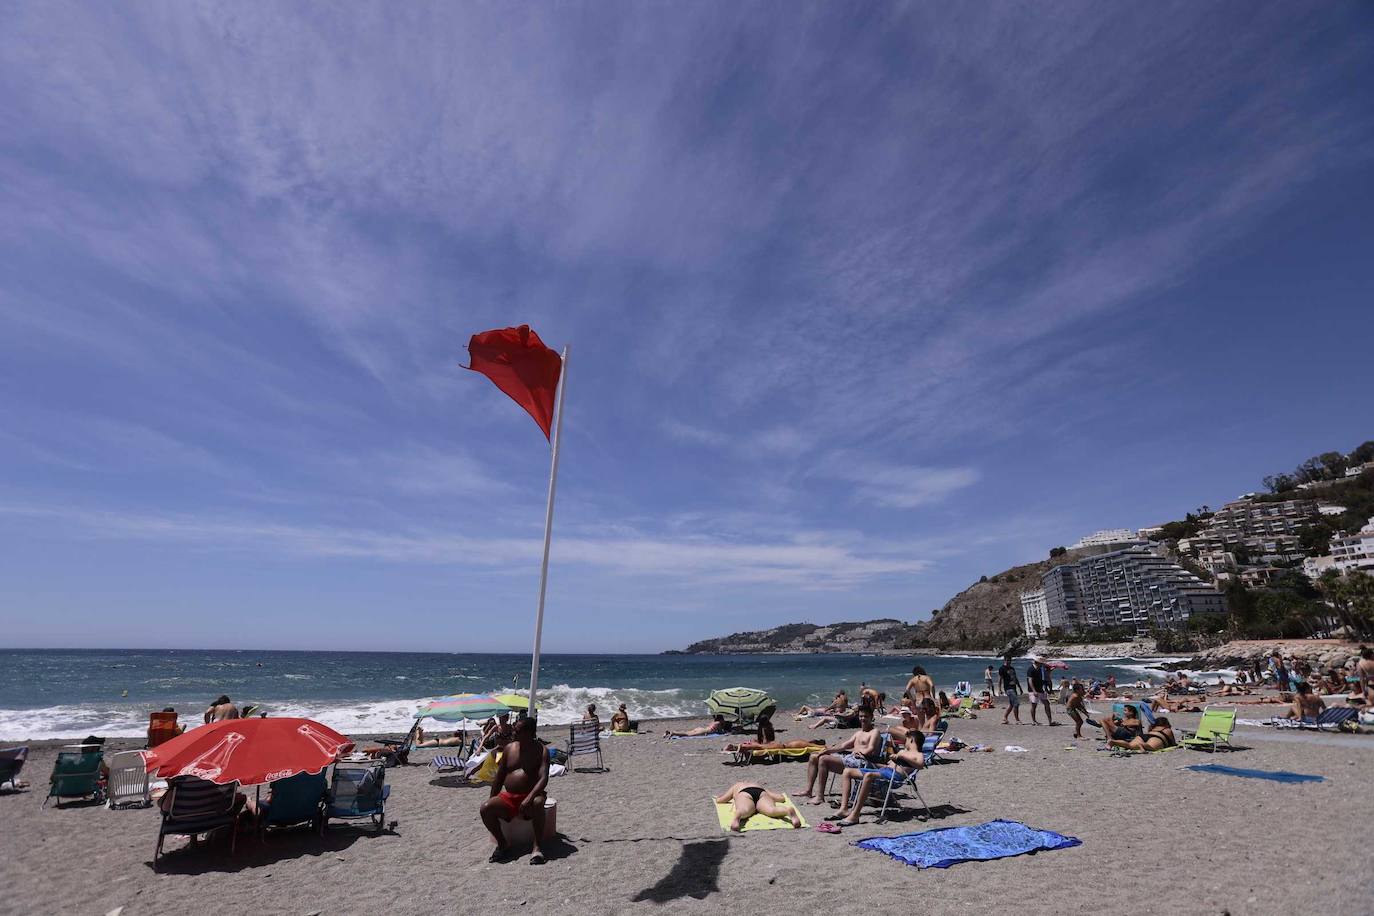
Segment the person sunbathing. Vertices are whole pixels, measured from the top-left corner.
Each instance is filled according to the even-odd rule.
[[[1283,717],[1287,719],[1316,720],[1325,710],[1325,706],[1321,698],[1313,693],[1312,689],[1308,683],[1302,682],[1297,685],[1296,692],[1293,698],[1291,707]]]
[[[927,698],[920,701],[915,718],[916,722],[916,728],[924,732],[933,731],[938,725],[940,714],[939,710],[934,700]]]
[[[626,710],[626,704],[621,703],[616,711],[611,718],[611,731],[623,733],[637,731],[637,727],[638,723],[630,719]]]
[[[818,711],[824,714],[832,714],[845,712],[849,707],[849,700],[847,694],[844,690],[839,690],[830,705]]]
[[[825,819],[829,821],[837,821],[844,826],[853,826],[857,821],[871,791],[873,783],[879,778],[889,780],[905,779],[913,770],[924,768],[924,756],[922,748],[926,737],[919,731],[914,729],[907,732],[901,749],[890,755],[884,766],[847,767],[843,770],[841,789],[842,806],[837,814]],[[853,807],[849,807],[850,795],[854,780],[860,780]]]
[[[859,711],[860,729],[839,745],[828,746],[813,754],[808,762],[808,783],[804,791],[798,794],[809,799],[812,804],[823,804],[825,791],[831,775],[842,772],[846,767],[860,768],[878,762],[877,757],[881,736],[874,727],[873,711],[867,707],[861,707]]]
[[[663,737],[668,738],[687,738],[721,734],[729,732],[729,725],[725,721],[723,716],[718,714],[714,716],[710,724],[683,731],[665,730]]]
[[[728,752],[745,752],[779,750],[798,749],[822,750],[825,746],[825,742],[813,739],[796,739],[798,740],[764,742],[752,741],[725,745],[724,750]]]
[[[484,723],[479,743],[482,748],[489,749],[504,745],[513,739],[514,733],[509,720],[509,713],[501,713],[498,717],[489,719]]]
[[[462,747],[465,742],[464,732],[456,729],[451,736],[435,738],[426,738],[422,728],[417,728],[414,748],[451,747]]]
[[[772,792],[755,783],[747,782],[737,782],[714,800],[718,804],[734,804],[734,814],[728,828],[734,832],[742,832],[744,823],[756,813],[772,818],[788,820],[794,829],[802,827],[800,816],[795,807],[789,803],[784,795]]]
[[[916,714],[908,708],[902,706],[901,719],[901,724],[893,726],[888,730],[894,741],[904,741],[907,734],[914,731],[920,731]]]
[[[1105,739],[1109,741],[1109,746],[1124,746],[1132,740],[1141,736],[1143,732],[1138,714],[1133,706],[1127,705],[1124,718],[1119,719],[1112,715],[1105,716],[1101,723]],[[1122,742],[1116,745],[1112,742]]]

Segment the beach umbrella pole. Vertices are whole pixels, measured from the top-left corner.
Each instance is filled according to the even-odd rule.
[[[531,666],[528,715],[537,719],[536,695],[537,691],[543,625],[557,475],[558,470],[568,354],[568,347],[564,346],[562,353],[556,407],[556,419],[551,453],[551,473],[549,482],[543,550]]]

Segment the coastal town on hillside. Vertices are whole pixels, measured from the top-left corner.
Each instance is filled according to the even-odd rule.
[[[1109,638],[1165,636],[1172,633],[1221,631],[1250,602],[1252,592],[1292,594],[1300,604],[1289,603],[1277,625],[1300,624],[1303,616],[1316,618],[1314,633],[1284,632],[1263,635],[1322,635],[1343,625],[1332,601],[1330,614],[1323,614],[1314,600],[1347,584],[1374,569],[1374,516],[1368,516],[1358,530],[1330,530],[1330,520],[1347,521],[1367,509],[1370,490],[1374,490],[1374,444],[1368,442],[1347,455],[1328,453],[1304,463],[1295,474],[1267,477],[1270,494],[1248,493],[1214,511],[1205,506],[1184,521],[1140,528],[1102,530],[1078,540],[1071,548],[1091,555],[1052,567],[1020,595],[1024,631],[1028,638],[1058,640],[1070,634],[1098,632]],[[1335,501],[1349,496],[1361,501],[1357,508]]]

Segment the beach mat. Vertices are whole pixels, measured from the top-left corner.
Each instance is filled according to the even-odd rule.
[[[1325,777],[1318,775],[1296,773],[1288,771],[1272,771],[1242,768],[1218,764],[1201,764],[1184,767],[1189,770],[1256,779],[1263,779],[1283,783],[1301,783],[1325,781]]]
[[[760,814],[755,814],[745,821],[742,827],[742,832],[754,830],[787,829],[793,829],[790,821],[783,819],[776,819]],[[734,815],[734,808],[733,803],[714,803],[720,827],[727,833],[734,833],[729,830],[729,825]],[[798,812],[802,827],[808,829],[809,825],[799,807],[792,805]],[[791,800],[785,793],[784,798],[787,804],[792,804]]]
[[[892,837],[876,837],[857,841],[854,846],[883,853],[907,864],[922,868],[944,868],[966,861],[983,861],[1081,845],[1080,839],[1045,830],[1037,830],[1019,822],[999,819],[975,826],[940,828]]]

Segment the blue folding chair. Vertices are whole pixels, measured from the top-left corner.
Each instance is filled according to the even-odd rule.
[[[317,773],[302,773],[272,782],[270,786],[270,798],[259,806],[260,816],[258,821],[259,835],[263,837],[270,828],[285,828],[307,824],[313,828],[317,827],[323,814],[324,802],[328,786],[324,771]]]
[[[385,766],[378,764],[354,767],[335,765],[324,814],[321,820],[321,835],[331,819],[353,820],[367,818],[373,822],[374,831],[380,833],[384,825],[384,807],[391,788],[385,785]]]

